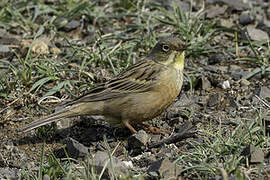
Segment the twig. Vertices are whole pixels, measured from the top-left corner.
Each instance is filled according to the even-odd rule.
[[[162,145],[167,144],[175,143],[188,138],[192,137],[196,137],[195,134],[195,132],[187,132],[193,128],[193,125],[189,122],[185,124],[184,124],[175,135],[170,136],[170,137],[159,142],[153,143],[150,145],[148,145],[148,147],[149,149],[158,147]]]
[[[50,102],[54,102],[52,103],[58,102],[62,102],[63,100],[57,97],[53,96],[44,96],[46,97],[42,97],[38,102],[38,105],[42,105],[41,104],[44,100],[51,99]]]
[[[102,177],[102,176],[104,173],[108,165],[108,164],[111,160],[111,158],[109,158],[105,163],[105,164],[100,174],[98,179],[100,180]],[[119,142],[114,149],[111,154],[112,155],[113,155],[118,147],[119,147],[120,143],[121,142]]]
[[[18,97],[20,98],[17,98],[7,105],[4,109],[0,110],[0,114],[1,113],[8,109],[9,107],[10,106],[20,99],[22,97]]]
[[[219,168],[220,174],[221,172],[222,178],[224,180],[228,180],[229,178],[228,179],[228,174],[221,164],[220,163],[218,170]]]
[[[255,95],[256,98],[263,104],[267,107],[270,108],[270,105],[264,100],[259,97],[260,96]]]

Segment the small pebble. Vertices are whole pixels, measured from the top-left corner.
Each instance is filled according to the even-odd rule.
[[[243,86],[249,86],[250,84],[250,82],[249,81],[245,79],[241,79],[240,83],[242,87]]]
[[[225,89],[229,89],[230,87],[230,82],[227,80],[222,83],[222,88]]]

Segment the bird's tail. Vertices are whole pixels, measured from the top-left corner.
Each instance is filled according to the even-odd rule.
[[[66,108],[63,108],[63,109],[50,115],[43,118],[38,119],[29,124],[25,126],[20,129],[19,130],[19,131],[26,132],[41,126],[54,122],[58,121],[64,118],[72,117],[80,115],[81,114],[75,113],[77,112],[73,110],[75,109]]]

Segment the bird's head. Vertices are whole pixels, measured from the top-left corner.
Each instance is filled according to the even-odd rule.
[[[181,70],[185,67],[184,66],[185,51],[187,48],[182,41],[178,38],[174,36],[170,36],[160,39],[158,42],[154,47],[149,55],[150,58],[151,56],[151,59],[157,62],[165,65],[172,66],[177,69]]]

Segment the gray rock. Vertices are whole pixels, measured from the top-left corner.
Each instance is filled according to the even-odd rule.
[[[245,79],[241,79],[240,81],[240,85],[243,86],[249,86],[250,84],[250,82],[249,81]]]
[[[216,54],[212,54],[209,58],[208,63],[211,65],[219,63],[224,61],[225,59],[226,61],[225,55],[221,53],[214,53]]]
[[[87,159],[87,163],[88,161],[89,163],[90,170],[92,168],[97,172],[95,173],[100,174],[102,171],[104,167],[105,169],[105,170],[102,176],[102,179],[112,179],[116,176],[113,175],[120,176],[125,176],[128,172],[128,168],[125,163],[124,163],[119,159],[113,156],[110,156],[107,152],[101,151],[99,151],[93,155],[93,157]]]
[[[105,120],[104,116],[91,116],[91,120],[96,121],[104,121]]]
[[[192,97],[185,95],[187,94],[182,94],[179,99],[180,100],[177,100],[173,106],[174,107],[181,107],[188,106],[194,103],[194,99],[196,99],[196,97]]]
[[[227,72],[228,71],[228,67],[224,66],[219,66],[211,65],[207,65],[209,66],[204,66],[203,68],[208,71],[216,73],[220,71],[221,72]]]
[[[232,19],[220,19],[220,25],[224,27],[231,28],[235,25],[236,24],[234,24]]]
[[[239,17],[239,24],[240,24],[244,26],[252,23],[254,19],[252,18],[251,17],[249,13],[245,12],[241,13],[241,15]]]
[[[76,20],[72,20],[66,24],[63,28],[64,30],[68,32],[73,30],[80,26],[80,22]]]
[[[264,22],[263,22],[266,27],[266,28],[270,28],[270,21],[269,20],[265,20],[264,18]],[[268,34],[269,36],[269,31]]]
[[[221,84],[222,89],[229,89],[230,87],[230,83],[227,79],[225,82],[224,80]]]
[[[180,174],[181,170],[180,166],[176,164],[171,162],[168,158],[164,158],[166,159],[163,159],[153,162],[150,166],[147,171],[150,175],[154,174],[158,174],[157,175],[164,178],[165,179],[178,179],[180,178]]]
[[[249,163],[262,163],[264,160],[264,153],[261,149],[256,147],[252,145],[248,145],[243,151],[241,154],[242,155],[248,157],[249,161]]]
[[[50,180],[50,176],[46,174],[45,174],[42,179],[43,180]]]
[[[158,159],[160,158],[169,157],[167,158],[172,158],[178,155],[179,151],[179,150],[176,146],[175,144],[169,144],[171,145],[166,145],[161,147],[159,150],[158,154],[156,155]]]
[[[0,43],[0,58],[7,57],[8,56],[12,53],[9,47],[5,45],[1,45]]]
[[[228,7],[222,6],[220,7],[214,6],[212,7],[206,11],[207,15],[207,18],[214,18],[225,13],[227,8]]]
[[[8,46],[4,45],[0,45],[0,53],[6,53],[10,52],[10,50]]]
[[[246,3],[242,3],[244,2],[240,0],[215,0],[215,2],[222,2],[222,3],[227,5],[231,8],[235,10],[239,10],[239,11],[243,10],[247,10],[249,7],[250,6]]]
[[[265,32],[259,29],[257,29],[253,26],[248,26],[247,28],[247,32],[251,40],[257,41],[268,40],[269,38],[268,34]]]
[[[15,180],[20,179],[20,173],[18,169],[4,168],[0,168],[0,179],[6,179]]]
[[[166,0],[168,1],[161,0],[157,0],[152,2],[157,2],[161,5],[160,6],[165,8],[170,11],[173,11],[174,7],[181,7],[181,11],[186,12],[190,10],[190,4],[188,2],[175,0]]]
[[[230,72],[233,79],[236,80],[240,80],[241,78],[246,76],[249,72],[245,71],[241,69],[233,71]]]
[[[261,98],[265,99],[266,98],[270,98],[270,89],[268,87],[264,86],[263,86],[258,89],[256,94]]]
[[[157,142],[161,140],[161,135],[159,134],[154,134],[152,135],[151,136],[151,142]]]
[[[128,149],[132,150],[133,154],[137,154],[141,152],[145,149],[145,147],[147,144],[150,138],[149,138],[147,133],[143,130],[138,131],[136,134],[134,134],[128,138]]]
[[[219,93],[217,93],[209,97],[208,102],[208,106],[211,107],[215,106],[219,104],[221,100],[221,94]]]
[[[81,158],[86,156],[88,153],[88,148],[84,146],[84,145],[73,139],[69,137],[63,140],[63,144],[66,144],[65,149],[69,157],[77,159],[77,158]],[[55,151],[56,156],[60,158],[66,157],[66,156],[65,152],[63,148],[62,148]]]
[[[266,13],[267,18],[270,19],[270,9],[269,7]]]
[[[20,40],[16,39],[18,38],[13,37],[8,33],[1,34],[0,32],[0,44],[5,45],[20,45]]]
[[[208,77],[203,77],[199,80],[201,80],[201,89],[205,90],[209,90],[211,87],[211,82],[206,78]]]
[[[58,17],[54,22],[55,25],[59,28],[61,28],[65,26],[68,22],[67,18],[63,17]]]

